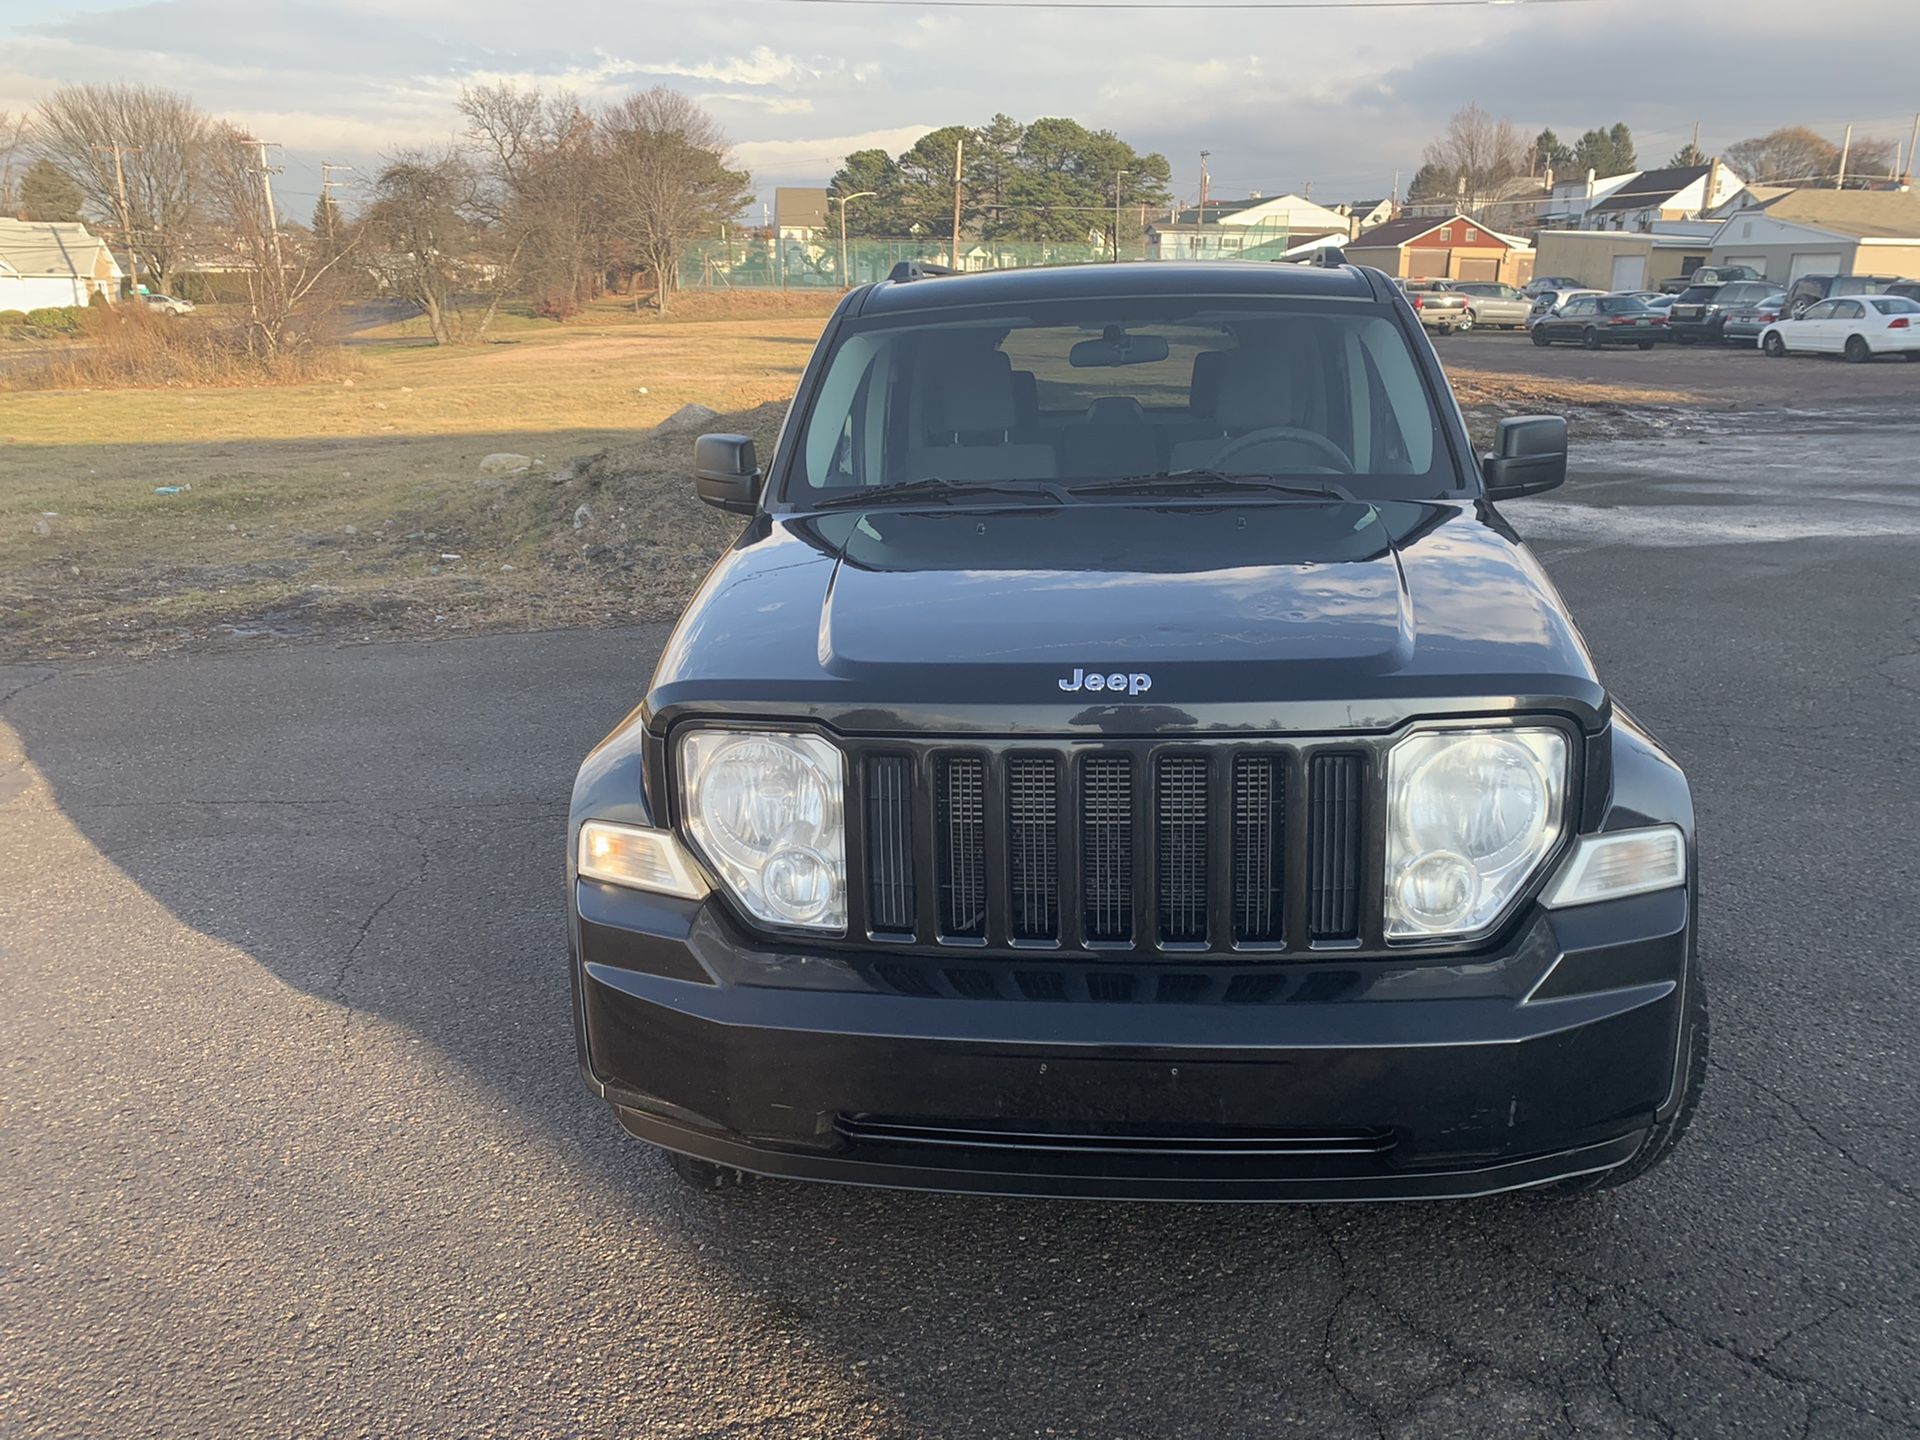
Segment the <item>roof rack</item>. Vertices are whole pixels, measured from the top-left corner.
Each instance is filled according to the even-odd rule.
[[[889,272],[888,279],[894,282],[905,282],[919,279],[958,275],[964,272],[956,268],[919,260],[905,260],[895,264]]]

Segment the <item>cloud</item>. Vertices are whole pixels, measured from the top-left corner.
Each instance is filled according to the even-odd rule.
[[[879,148],[895,154],[908,148],[923,135],[938,127],[926,123],[811,139],[786,139],[739,143],[734,148],[734,163],[750,170],[761,185],[803,183],[810,180],[825,181],[837,170],[846,155],[860,149]]]

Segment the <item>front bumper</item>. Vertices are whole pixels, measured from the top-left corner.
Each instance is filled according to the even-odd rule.
[[[1556,912],[1533,910],[1491,954],[1440,959],[1323,955],[1248,965],[1228,955],[1148,968],[1126,1002],[1093,999],[1105,989],[1039,956],[1028,970],[1067,977],[1029,999],[1009,985],[992,998],[966,998],[938,978],[963,957],[914,954],[892,968],[802,945],[774,950],[736,927],[717,902],[680,902],[585,881],[575,885],[573,989],[582,1075],[635,1135],[667,1148],[748,1171],[804,1179],[931,1190],[1172,1200],[1324,1201],[1477,1196],[1603,1170],[1632,1158],[1653,1122],[1674,1106],[1681,1012],[1692,963],[1692,896],[1679,890]]]

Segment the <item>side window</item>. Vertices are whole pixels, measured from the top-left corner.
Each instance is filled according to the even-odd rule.
[[[1864,318],[1864,310],[1859,301],[1845,301],[1835,305],[1834,318],[1849,320]]]
[[[1802,318],[1811,321],[1825,320],[1834,318],[1837,302],[1825,301],[1807,308]]]
[[[1596,301],[1591,298],[1579,298],[1569,302],[1564,311],[1570,316],[1586,316],[1596,313],[1597,307]]]

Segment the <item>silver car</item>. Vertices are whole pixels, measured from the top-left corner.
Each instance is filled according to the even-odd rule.
[[[1450,282],[1450,288],[1465,294],[1476,327],[1525,328],[1531,315],[1532,300],[1516,288],[1499,282],[1462,280]]]

